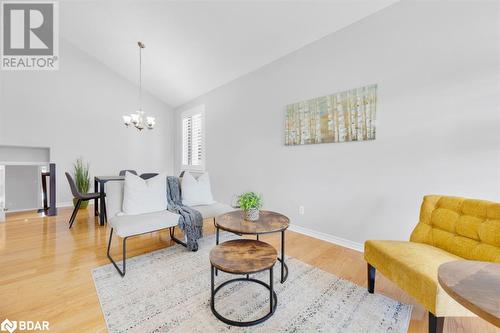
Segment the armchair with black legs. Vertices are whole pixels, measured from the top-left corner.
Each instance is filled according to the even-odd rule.
[[[82,201],[86,201],[91,200],[98,199],[104,200],[105,194],[97,193],[80,193],[78,189],[72,176],[67,172],[65,174],[67,178],[73,196],[77,201],[69,222],[69,228],[71,228],[73,224]],[[104,213],[106,217],[106,210],[104,207]]]

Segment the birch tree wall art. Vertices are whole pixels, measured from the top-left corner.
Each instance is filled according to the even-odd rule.
[[[285,145],[296,145],[374,140],[376,136],[376,120],[377,84],[358,88],[289,105],[286,107],[285,124]]]

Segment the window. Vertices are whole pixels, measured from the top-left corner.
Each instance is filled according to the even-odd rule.
[[[205,162],[204,135],[204,126],[205,114],[204,105],[202,105],[181,113],[182,141],[182,170],[188,170],[203,171]]]

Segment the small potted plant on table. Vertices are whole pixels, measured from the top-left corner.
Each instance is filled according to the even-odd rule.
[[[244,212],[244,218],[249,221],[257,221],[259,218],[259,209],[262,205],[262,200],[261,196],[253,192],[248,192],[239,196],[238,202],[240,207]]]
[[[76,186],[78,190],[82,195],[88,193],[90,185],[89,164],[85,164],[82,158],[76,160],[74,167],[74,177]],[[79,209],[83,209],[87,208],[89,201],[82,201]],[[78,199],[74,198],[73,203],[75,207]]]

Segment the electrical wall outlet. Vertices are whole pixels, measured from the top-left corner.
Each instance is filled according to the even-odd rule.
[[[305,213],[305,211],[304,206],[299,206],[299,215],[304,215]]]

